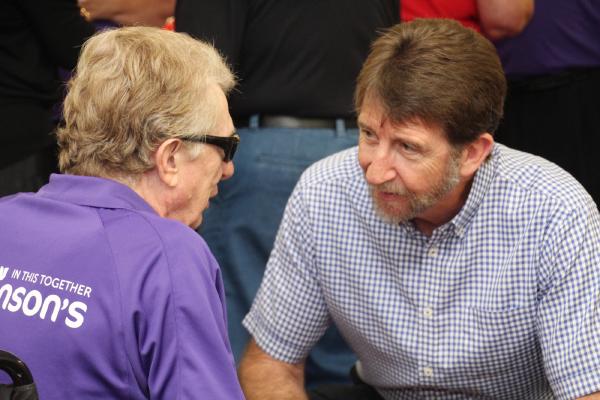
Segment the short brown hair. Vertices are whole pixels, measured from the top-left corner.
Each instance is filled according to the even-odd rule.
[[[396,25],[373,43],[371,51],[360,73],[355,93],[355,104],[359,112],[366,96],[373,96],[382,103],[389,118],[396,124],[418,121],[427,124],[433,124],[442,128],[452,145],[461,145],[472,141],[485,132],[494,133],[502,116],[506,87],[505,76],[494,46],[485,38],[473,30],[462,26],[457,21],[441,19],[418,19],[411,22]]]
[[[62,172],[79,175],[133,177],[153,168],[152,154],[163,141],[170,137],[210,134],[217,121],[217,102],[208,89],[210,85],[217,85],[226,93],[234,86],[234,77],[214,47],[183,34],[147,27],[130,27],[111,30],[96,35],[85,43],[64,104],[65,125],[58,130],[59,153],[59,165]]]

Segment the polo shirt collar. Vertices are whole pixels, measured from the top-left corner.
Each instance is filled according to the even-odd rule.
[[[154,214],[158,213],[140,196],[135,191],[123,184],[111,179],[96,177],[59,174],[51,174],[49,183],[41,188],[36,195],[38,196],[90,207],[120,209],[126,209],[150,212]]]

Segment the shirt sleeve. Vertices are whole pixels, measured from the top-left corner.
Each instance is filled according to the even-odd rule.
[[[196,38],[212,44],[218,49],[232,67],[237,71],[241,56],[246,17],[248,10],[247,0],[178,0],[176,6],[175,17],[176,31],[187,33]]]
[[[262,349],[276,359],[290,363],[298,363],[302,361],[330,324],[330,319],[326,304],[316,274],[313,237],[309,213],[303,199],[302,191],[297,187],[289,200],[260,288],[250,311],[243,323]]]
[[[214,258],[201,238],[190,229],[171,221],[166,225],[146,229],[156,229],[156,235],[147,234],[133,224],[128,233],[138,237],[120,238],[129,245],[114,244],[123,308],[123,323],[125,327],[125,348],[137,383],[151,399],[191,400],[200,397],[210,399],[243,399],[227,335],[222,283],[219,269]]]
[[[594,203],[590,200],[586,207],[570,212],[558,212],[554,229],[550,231],[542,252],[540,277],[544,284],[541,290],[541,300],[538,311],[538,332],[546,374],[557,399],[575,399],[600,390],[600,216]]]

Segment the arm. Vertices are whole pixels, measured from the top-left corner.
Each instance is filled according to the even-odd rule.
[[[274,359],[261,349],[252,338],[247,347],[240,364],[238,373],[243,390],[247,400],[268,400],[272,399],[287,400],[309,400],[304,390],[304,363],[296,364],[291,364]]]
[[[330,322],[327,307],[320,284],[314,271],[314,238],[312,233],[309,206],[304,199],[303,178],[301,178],[288,202],[263,279],[250,311],[243,322],[244,327],[248,330],[252,338],[242,359],[238,372],[243,390],[248,400],[278,399],[287,400],[309,400],[304,390],[304,362],[310,350],[323,334]]]
[[[546,376],[557,399],[600,399],[600,394],[596,393],[600,384],[600,344],[597,339],[598,333],[598,305],[600,301],[600,223],[600,215],[591,198],[585,198],[574,191],[573,196],[575,203],[570,205],[561,204],[555,208],[543,239],[539,261],[538,290],[540,298],[537,314],[537,334],[543,358]]]
[[[596,393],[583,397],[579,398],[579,400],[600,400],[600,392],[596,392]]]
[[[175,0],[79,0],[79,5],[87,10],[90,14],[90,18],[94,20],[110,20],[121,25],[137,25],[161,27],[167,18],[174,15],[175,4]]]
[[[226,333],[225,309],[223,301],[224,291],[217,264],[206,245],[192,229],[169,222],[152,225],[132,223],[114,234],[109,234],[116,263],[122,300],[125,349],[138,385],[148,398],[187,400],[202,398],[213,399],[242,400],[243,396],[236,372]],[[158,239],[147,232],[154,230],[162,233]],[[138,236],[135,240],[128,235]]]
[[[483,31],[486,36],[492,40],[497,40],[517,35],[523,30],[530,20],[533,14],[534,8],[534,0],[477,0],[477,4],[480,23]]]

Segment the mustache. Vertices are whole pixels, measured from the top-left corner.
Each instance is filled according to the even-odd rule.
[[[377,185],[370,185],[372,191],[376,191],[390,193],[397,195],[401,195],[403,196],[409,193],[405,186],[397,182],[387,182]]]

